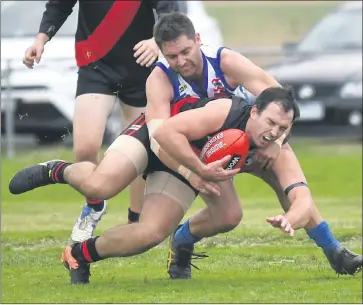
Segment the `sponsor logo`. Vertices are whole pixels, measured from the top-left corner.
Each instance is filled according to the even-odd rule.
[[[224,142],[221,142],[216,145],[212,147],[208,150],[206,152],[207,157],[209,157],[218,150],[222,148],[224,146]]]
[[[179,87],[179,94],[182,95],[187,89],[187,85],[185,84],[181,84]]]
[[[141,125],[132,125],[128,128],[131,130],[139,130],[141,127]]]
[[[240,155],[233,155],[232,159],[231,160],[226,168],[226,170],[231,170],[236,166],[239,161],[240,161],[241,157]]]
[[[223,138],[223,132],[222,132],[212,137],[208,137],[208,140],[203,149],[200,156],[201,156],[201,159],[203,159],[206,152],[210,147],[212,144],[219,140]],[[224,143],[223,144],[224,146]]]

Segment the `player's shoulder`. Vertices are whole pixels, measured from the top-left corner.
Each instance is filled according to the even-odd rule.
[[[163,69],[157,66],[155,66],[151,73],[149,75],[146,81],[146,90],[158,90],[165,91],[165,90],[168,92],[172,90],[172,85],[167,75]]]
[[[217,58],[218,54],[219,51],[225,47],[221,46],[214,46],[203,44],[201,45],[201,49],[204,55],[211,58]]]
[[[170,66],[165,58],[161,52],[159,52],[158,60],[156,61],[155,66],[160,66],[158,67],[162,66],[166,68],[167,69],[169,69]]]

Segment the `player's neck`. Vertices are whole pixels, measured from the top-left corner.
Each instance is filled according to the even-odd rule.
[[[201,68],[197,69],[196,73],[192,76],[187,79],[190,81],[191,81],[197,85],[199,86],[197,87],[203,87],[204,83],[204,79],[203,66]]]
[[[250,145],[251,148],[256,146],[252,139],[252,135],[251,131],[253,127],[252,126],[251,118],[249,118],[246,123],[245,132],[247,135],[249,139]]]

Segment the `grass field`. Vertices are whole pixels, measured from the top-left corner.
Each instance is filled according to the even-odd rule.
[[[2,303],[362,303],[362,274],[352,277],[335,275],[321,251],[309,240],[304,232],[299,230],[293,239],[265,223],[265,217],[277,215],[281,210],[271,190],[255,178],[241,174],[235,182],[244,205],[244,220],[233,232],[203,241],[196,249],[207,251],[210,257],[197,263],[201,270],[193,270],[194,279],[187,281],[169,281],[166,272],[167,243],[163,243],[158,247],[138,257],[101,261],[92,266],[91,285],[80,287],[71,286],[66,272],[60,262],[60,254],[83,202],[81,196],[67,186],[51,186],[19,196],[11,196],[7,189],[7,183],[16,170],[33,163],[57,157],[72,160],[71,152],[61,147],[22,153],[13,161],[2,159]],[[300,141],[292,144],[301,162],[311,186],[311,190],[322,213],[343,245],[362,254],[362,156],[361,145],[355,144],[338,145]],[[126,191],[110,201],[108,212],[104,217],[97,230],[97,234],[112,226],[125,223],[128,198]],[[198,200],[188,214],[203,206]]]
[[[343,1],[222,1],[206,1],[205,5],[207,12],[217,20],[222,30],[225,45],[230,46],[255,45],[280,45],[285,41],[295,41],[301,38],[304,33],[318,20]]]

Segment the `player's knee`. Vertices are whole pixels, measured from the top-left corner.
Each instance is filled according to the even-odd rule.
[[[221,216],[220,228],[220,232],[223,233],[228,232],[232,230],[239,225],[243,217],[243,213],[241,208],[237,208],[231,209],[225,212],[222,218]]]
[[[87,179],[81,186],[82,193],[89,198],[103,200],[109,199],[111,198],[113,194],[112,195],[107,187],[107,186],[102,184],[102,181],[98,181],[97,179],[94,179],[90,178],[92,179]]]
[[[81,145],[75,145],[74,148],[74,153],[75,161],[78,162],[88,161],[93,162],[97,162],[98,155],[100,148],[100,147],[99,143],[91,142],[86,142],[88,143],[84,143]]]
[[[153,226],[143,225],[144,229],[143,228],[144,232],[143,234],[144,238],[144,243],[143,241],[145,251],[150,249],[158,245],[166,238],[168,234],[161,228],[157,226]]]

